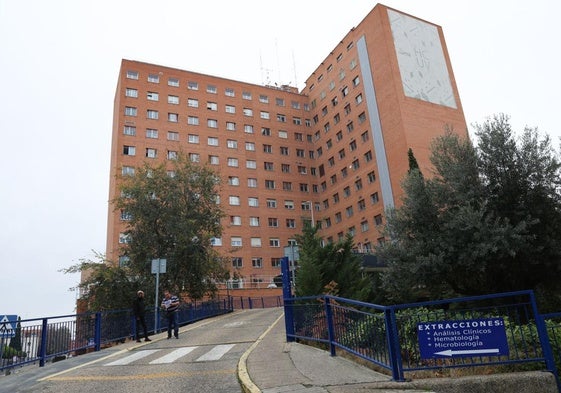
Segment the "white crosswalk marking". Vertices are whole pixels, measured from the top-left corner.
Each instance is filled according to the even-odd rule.
[[[233,344],[229,344],[231,345],[218,345],[216,346],[208,352],[197,359],[196,361],[208,361],[217,360],[219,359],[232,348],[236,345]]]
[[[128,356],[110,363],[106,364],[106,366],[125,365],[129,364],[137,360],[141,359],[161,350],[157,349],[155,350],[144,350],[136,352]]]
[[[150,362],[149,364],[160,364],[171,363],[180,358],[186,355],[191,352],[198,347],[194,346],[195,347],[185,347],[176,349],[170,353],[166,354],[166,355],[159,358]]]

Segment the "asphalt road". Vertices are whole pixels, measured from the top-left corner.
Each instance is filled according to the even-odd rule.
[[[242,391],[237,378],[237,365],[240,358],[244,353],[275,321],[282,313],[282,308],[271,308],[241,311],[219,317],[201,321],[181,328],[179,338],[167,339],[165,333],[152,337],[153,341],[148,343],[129,342],[97,352],[79,356],[55,363],[50,363],[41,368],[35,365],[30,365],[14,370],[12,374],[0,377],[0,392],[38,392],[42,393],[77,392],[83,393],[160,392],[229,393]]]

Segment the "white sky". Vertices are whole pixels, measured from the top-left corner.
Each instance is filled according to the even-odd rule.
[[[79,275],[63,275],[57,270],[77,263],[80,258],[93,258],[93,250],[105,253],[105,245],[113,100],[121,58],[137,60],[259,84],[266,82],[303,86],[303,82],[352,27],[358,25],[376,3],[368,1],[302,0],[267,1],[237,0],[196,1],[174,0],[150,1],[142,0],[96,1],[64,0],[0,0],[0,74],[1,78],[0,117],[1,174],[0,211],[0,314],[19,314],[23,319],[74,313],[75,295],[68,290],[79,282]],[[489,116],[501,112],[510,115],[515,130],[520,131],[528,124],[552,136],[557,148],[561,132],[554,119],[561,108],[561,54],[558,28],[561,3],[557,0],[422,0],[386,0],[383,4],[442,26],[468,124],[481,123]]]

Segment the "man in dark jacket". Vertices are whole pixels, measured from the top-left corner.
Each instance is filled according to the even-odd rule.
[[[137,292],[137,296],[133,303],[133,311],[136,321],[136,342],[141,342],[139,334],[140,325],[142,325],[145,341],[152,341],[148,337],[146,321],[145,320],[145,313],[144,292],[140,290]]]

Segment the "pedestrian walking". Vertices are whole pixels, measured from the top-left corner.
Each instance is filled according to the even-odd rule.
[[[168,327],[167,331],[168,335],[167,338],[170,339],[172,335],[172,330],[173,328],[174,337],[178,340],[178,332],[179,328],[178,323],[179,299],[176,295],[172,295],[168,290],[164,290],[164,298],[162,301],[161,306],[165,311],[165,315],[168,323]]]
[[[152,341],[148,337],[147,327],[145,317],[145,312],[144,293],[142,290],[138,290],[137,295],[133,303],[133,312],[135,317],[136,323],[136,329],[135,336],[137,342],[141,342],[139,332],[141,325],[142,327],[145,341]]]

